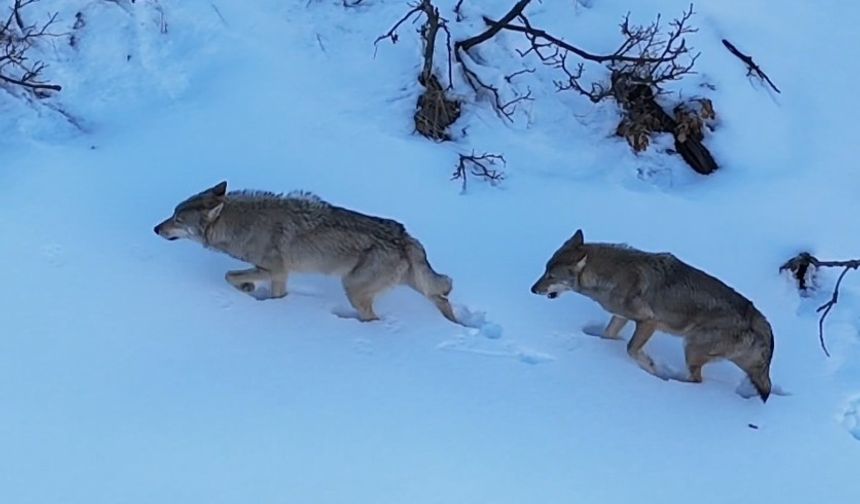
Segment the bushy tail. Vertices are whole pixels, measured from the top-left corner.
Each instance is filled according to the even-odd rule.
[[[403,282],[432,301],[445,318],[460,325],[447,298],[453,287],[452,279],[446,275],[438,273],[432,268],[427,259],[425,250],[418,240],[409,237],[406,250],[409,269],[406,273]]]

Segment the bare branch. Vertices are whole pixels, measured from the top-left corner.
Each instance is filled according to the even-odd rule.
[[[755,75],[760,81],[765,82],[777,93],[782,93],[771,80],[752,59],[752,57],[741,52],[731,43],[725,39],[722,39],[722,42],[727,49],[747,65],[747,76]]]
[[[485,82],[470,65],[474,60],[470,50],[495,36],[504,27],[500,26],[490,26],[487,30],[477,35],[454,43],[453,57],[462,69],[466,81],[476,94],[486,93],[491,96],[493,107],[499,116],[511,122],[518,103],[532,99],[530,90],[524,95],[518,95],[507,101],[503,100],[497,87]],[[502,17],[502,21],[507,22],[519,17],[532,0],[520,0]],[[461,2],[457,3],[456,10],[459,19]],[[509,83],[514,76],[509,76],[504,79]]]
[[[520,75],[534,73],[536,70],[533,68],[527,68],[522,70],[514,72],[513,73],[506,76],[504,78],[506,82],[511,83],[513,79]]]
[[[481,155],[476,155],[473,150],[471,155],[459,154],[459,162],[450,180],[462,179],[462,191],[465,192],[467,187],[467,180],[469,175],[483,179],[492,185],[496,185],[504,179],[504,173],[494,167],[500,162],[504,168],[506,161],[502,155],[485,153]]]
[[[779,269],[780,272],[786,271],[791,271],[799,283],[799,287],[804,291],[806,288],[805,280],[809,273],[810,268],[833,267],[843,268],[834,287],[830,300],[817,308],[816,312],[821,314],[819,321],[819,339],[822,349],[827,357],[831,356],[826,346],[824,336],[824,323],[832,308],[837,304],[839,296],[839,289],[844,278],[849,271],[860,268],[860,259],[856,259],[841,261],[822,261],[806,252],[799,254],[782,265]]]
[[[456,21],[459,22],[463,21],[464,17],[462,14],[462,5],[464,0],[458,0],[453,9],[453,11],[456,15]]]
[[[37,43],[40,38],[60,36],[49,31],[58,18],[55,12],[42,24],[28,24],[25,20],[22,11],[28,6],[38,2],[38,0],[14,0],[7,17],[0,27],[0,75],[0,82],[22,88],[33,93],[38,97],[43,97],[47,91],[61,91],[61,86],[48,83],[41,79],[41,75],[47,66],[44,62],[30,59],[28,53]]]
[[[378,37],[374,40],[374,46],[376,47],[380,41],[387,39],[391,40],[392,44],[396,44],[399,39],[397,32],[398,28],[415,14],[423,11],[423,7],[426,0],[422,0],[422,4],[415,4],[411,5],[412,8],[399,20],[385,34]]]
[[[501,18],[498,23],[491,24],[490,28],[483,32],[477,35],[464,40],[457,43],[457,48],[467,51],[476,46],[490,39],[505,27],[505,25],[520,15],[532,0],[519,0],[508,13]],[[484,17],[485,22],[488,20]]]
[[[588,97],[591,101],[596,102],[612,96],[610,85],[595,83],[586,85],[581,82],[584,66],[580,61],[573,66],[568,60],[571,54],[582,60],[605,65],[611,74],[628,75],[634,80],[655,87],[658,92],[662,83],[679,79],[691,73],[699,54],[690,55],[690,48],[686,45],[685,36],[696,31],[687,24],[693,14],[692,5],[680,17],[669,23],[670,28],[665,37],[661,36],[661,15],[649,25],[632,25],[627,15],[619,26],[624,39],[617,49],[609,54],[595,54],[579,48],[532,25],[526,16],[521,13],[516,17],[517,24],[506,20],[495,21],[485,17],[485,22],[494,27],[523,33],[531,46],[527,51],[519,51],[522,57],[533,54],[545,64],[562,70],[567,77],[566,81],[556,81],[557,90],[574,90]]]

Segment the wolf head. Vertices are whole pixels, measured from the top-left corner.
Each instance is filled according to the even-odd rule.
[[[181,238],[186,238],[198,241],[203,241],[205,232],[208,226],[217,219],[224,205],[224,200],[227,185],[225,180],[218,184],[191,197],[177,205],[172,216],[155,226],[154,232],[165,239],[174,240]]]
[[[771,393],[772,385],[769,375],[769,370],[766,368],[762,368],[754,375],[750,375],[750,379],[757,391],[762,402],[766,403]]]
[[[532,294],[545,295],[552,300],[563,292],[577,289],[579,276],[586,264],[587,256],[584,246],[583,231],[580,229],[558,249],[547,263],[544,273],[531,288]]]

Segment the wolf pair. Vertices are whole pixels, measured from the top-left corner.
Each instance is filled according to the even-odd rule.
[[[270,298],[285,297],[288,274],[295,271],[340,275],[348,299],[362,321],[378,320],[372,304],[377,295],[395,285],[407,285],[428,298],[448,320],[459,324],[447,297],[452,289],[452,279],[433,270],[422,245],[394,220],[366,215],[330,204],[307,192],[294,192],[284,196],[265,191],[228,191],[224,181],[181,202],[172,215],[153,229],[159,236],[171,240],[186,238],[255,266],[250,269],[226,272],[226,280],[236,288],[251,295],[260,283],[268,283]],[[550,259],[543,274],[530,291],[553,298],[566,291],[575,291],[596,301],[613,316],[600,336],[615,339],[629,319],[637,326],[627,348],[629,355],[646,371],[659,376],[652,359],[642,349],[656,330],[683,336],[690,381],[701,382],[703,365],[714,360],[729,359],[747,374],[764,402],[772,390],[769,373],[774,341],[769,323],[751,302],[719,280],[666,253],[649,253],[618,244],[586,243],[580,229]]]

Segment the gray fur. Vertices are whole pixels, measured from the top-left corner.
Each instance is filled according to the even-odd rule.
[[[242,292],[254,292],[257,282],[270,282],[271,297],[285,296],[288,275],[293,272],[310,272],[340,276],[348,298],[362,321],[377,320],[373,305],[376,295],[399,283],[409,286],[431,300],[446,318],[458,324],[447,297],[452,289],[452,279],[434,271],[427,260],[423,246],[397,221],[367,215],[329,204],[312,193],[298,191],[284,195],[261,191],[226,191],[226,181],[180,202],[172,216],[155,227],[155,232],[166,239],[187,238],[255,266],[251,269],[227,272],[226,280]]]
[[[769,373],[774,344],[771,326],[750,301],[718,279],[685,263],[669,253],[651,253],[620,245],[600,243],[585,243],[580,229],[548,261],[544,275],[531,288],[532,292],[553,298],[565,291],[574,291],[592,299],[613,315],[602,336],[614,339],[629,319],[636,323],[634,334],[628,345],[628,353],[647,371],[656,374],[654,362],[642,349],[656,329],[684,337],[686,359],[691,381],[701,382],[701,369],[706,363],[718,359],[729,359],[747,373],[763,401],[767,401],[771,388]]]

